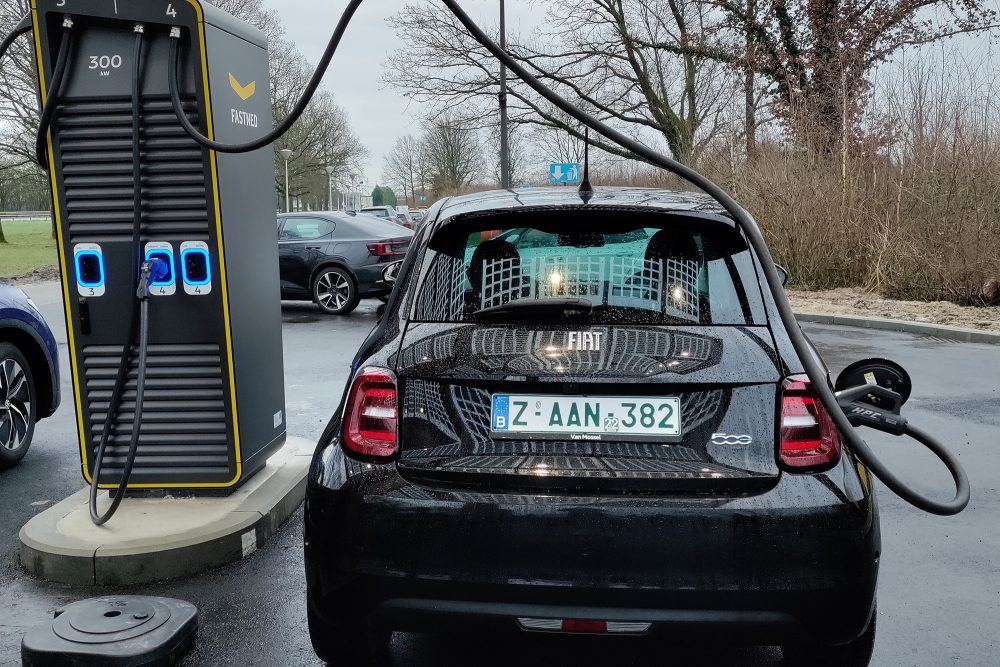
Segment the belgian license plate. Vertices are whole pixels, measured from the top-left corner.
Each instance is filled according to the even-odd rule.
[[[599,440],[613,437],[654,438],[681,436],[681,400],[675,397],[605,397],[591,396],[581,397],[497,394],[492,396],[491,427],[495,436],[504,437],[530,434],[551,437],[560,436],[568,439]]]

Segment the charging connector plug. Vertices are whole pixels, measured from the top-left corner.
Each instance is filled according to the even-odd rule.
[[[140,267],[140,272],[137,291],[136,294],[137,298],[144,301],[150,299],[150,293],[149,289],[151,284],[161,281],[170,273],[170,269],[166,263],[161,259],[157,258],[152,258],[143,262]]]
[[[897,436],[908,434],[908,420],[899,414],[903,402],[900,395],[888,388],[876,385],[862,385],[836,393],[838,403],[853,427],[864,426]],[[889,406],[889,410],[877,406]]]

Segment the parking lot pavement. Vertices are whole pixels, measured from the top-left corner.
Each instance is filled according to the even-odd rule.
[[[1000,514],[1000,447],[1000,397],[995,369],[1000,368],[1000,346],[962,345],[909,335],[810,325],[806,328],[835,371],[860,358],[883,355],[902,363],[912,373],[916,389],[905,414],[914,422],[936,434],[946,435],[970,472],[974,500],[964,514],[945,520],[913,510],[887,492],[881,492],[883,547],[879,605],[879,632],[873,665],[995,665],[1000,614],[1000,532],[996,528]],[[58,287],[54,282],[28,289],[59,336],[62,351],[64,406],[55,417],[39,424],[34,446],[21,466],[0,475],[0,665],[19,664],[19,639],[27,628],[46,622],[55,608],[77,599],[112,593],[163,595],[187,599],[200,607],[200,633],[195,649],[183,665],[316,665],[305,626],[300,511],[287,523],[273,540],[246,560],[190,579],[123,590],[91,590],[45,584],[26,575],[17,562],[17,530],[33,515],[81,487]],[[606,641],[533,637],[517,639],[450,635],[446,631],[440,636],[396,635],[392,646],[396,665],[548,665],[571,664],[661,665],[779,665],[780,654],[776,649],[724,647],[724,638],[710,646],[653,645],[641,640]],[[372,301],[347,318],[325,317],[309,304],[284,304],[284,323],[289,432],[295,435],[316,438],[339,401],[353,353],[372,327],[378,302]],[[921,490],[950,493],[948,476],[930,456],[909,441],[874,434],[871,440],[880,455]]]

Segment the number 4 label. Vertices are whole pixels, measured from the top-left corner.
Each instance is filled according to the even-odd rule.
[[[167,5],[166,14],[166,15],[171,17],[176,18],[177,14],[177,12],[174,8],[172,3]]]

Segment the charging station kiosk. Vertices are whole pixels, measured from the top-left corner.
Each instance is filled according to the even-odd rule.
[[[43,102],[64,34],[64,17],[71,15],[75,36],[47,143],[83,474],[89,483],[123,351],[132,342],[128,315],[135,304],[136,252],[133,246],[133,41],[141,31],[146,45],[141,65],[141,260],[159,259],[169,268],[149,286],[148,368],[135,464],[128,488],[230,492],[255,473],[285,440],[284,390],[272,148],[237,157],[206,151],[187,136],[172,109],[168,91],[168,51],[171,32],[182,37],[182,93],[189,120],[205,134],[225,142],[243,142],[269,130],[272,116],[267,45],[264,34],[201,0],[32,0],[32,16]],[[133,354],[104,461],[100,488],[116,488],[125,467],[137,396],[136,358]]]

